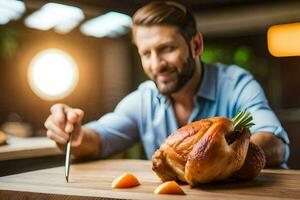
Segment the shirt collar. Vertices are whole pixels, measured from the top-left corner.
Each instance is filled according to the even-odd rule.
[[[206,64],[202,62],[202,74],[201,83],[196,95],[210,100],[213,101],[215,101],[216,97],[216,93],[217,85],[216,87],[217,81],[217,72],[216,67],[215,67],[212,65]],[[157,94],[156,93],[158,101],[164,100],[165,102],[168,98],[166,96],[161,94],[155,86]]]
[[[215,101],[216,97],[217,83],[217,72],[216,67],[215,67],[212,65],[206,64],[202,62],[202,78],[201,83],[199,89],[196,95],[210,100]]]

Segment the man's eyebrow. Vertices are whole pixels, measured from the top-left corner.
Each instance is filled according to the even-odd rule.
[[[154,47],[154,48],[158,49],[156,48],[160,48],[166,46],[178,46],[178,43],[175,41],[167,41],[162,43],[161,43]],[[149,50],[149,49],[148,47],[144,47],[144,48],[141,47],[137,49],[139,49],[139,52],[144,52]]]
[[[165,42],[158,45],[157,48],[158,48],[166,46],[176,46],[176,43],[172,41],[168,42]]]

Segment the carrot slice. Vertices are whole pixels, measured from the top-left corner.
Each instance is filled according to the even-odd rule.
[[[165,182],[158,186],[154,191],[155,194],[177,194],[184,195],[185,193],[181,187],[174,181],[169,181]]]
[[[125,188],[134,187],[140,185],[140,184],[137,178],[131,173],[127,172],[113,180],[112,184],[112,188]]]

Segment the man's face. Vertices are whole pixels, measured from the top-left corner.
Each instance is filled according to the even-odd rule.
[[[163,94],[169,95],[178,91],[190,80],[193,75],[195,68],[195,62],[190,54],[189,47],[181,34],[176,27],[155,25],[150,27],[142,26],[136,27],[135,32],[135,40],[141,59],[144,70],[149,78],[154,81],[159,91]]]

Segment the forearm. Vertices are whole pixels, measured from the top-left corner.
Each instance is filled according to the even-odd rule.
[[[274,167],[278,166],[284,162],[284,148],[285,150],[284,142],[273,134],[269,132],[258,132],[254,134],[250,137],[251,142],[252,142],[262,148],[265,154],[266,158],[266,166],[269,167]]]
[[[81,130],[83,133],[82,143],[77,147],[71,147],[71,153],[72,159],[94,159],[99,158],[100,153],[101,139],[100,135],[93,131],[93,130],[83,127],[82,126]],[[66,148],[66,145],[58,145],[60,149],[62,149],[64,152]]]

